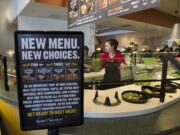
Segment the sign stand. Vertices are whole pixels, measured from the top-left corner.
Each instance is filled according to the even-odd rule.
[[[59,135],[59,127],[65,127],[81,125],[83,124],[83,83],[83,56],[84,36],[82,32],[76,32],[50,31],[46,32],[38,31],[16,31],[15,34],[16,63],[17,75],[17,83],[20,118],[21,129],[26,131],[29,130],[48,129],[46,134],[51,135]]]
[[[50,128],[52,129],[48,129],[48,134],[46,135],[59,135],[59,128]]]

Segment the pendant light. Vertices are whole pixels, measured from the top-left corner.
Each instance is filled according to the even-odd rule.
[[[180,40],[180,23],[176,23],[176,25],[175,23],[172,29],[171,36],[170,34],[170,39],[174,41],[176,40]]]
[[[180,40],[180,23],[176,23],[175,25],[174,23],[174,27],[173,25],[172,31],[170,35],[170,40],[176,41],[174,40]],[[177,0],[177,9],[175,13],[177,13],[178,18],[179,16],[179,0]]]

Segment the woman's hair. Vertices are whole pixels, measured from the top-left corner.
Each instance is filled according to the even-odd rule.
[[[115,39],[109,39],[105,42],[108,42],[114,49],[116,52],[119,42]]]

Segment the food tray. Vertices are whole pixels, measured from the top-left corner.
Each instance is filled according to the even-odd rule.
[[[162,91],[158,88],[150,86],[142,86],[142,88],[141,89],[144,94],[149,98],[159,98],[160,96],[160,91]]]
[[[146,103],[148,98],[147,98],[146,94],[142,93],[144,92],[132,90],[129,90],[127,91],[122,92],[121,96],[122,94],[122,99],[127,102],[131,103],[140,104]]]

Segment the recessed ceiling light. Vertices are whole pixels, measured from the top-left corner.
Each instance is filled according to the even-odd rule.
[[[9,56],[13,56],[14,52],[13,50],[9,50],[8,53]]]

